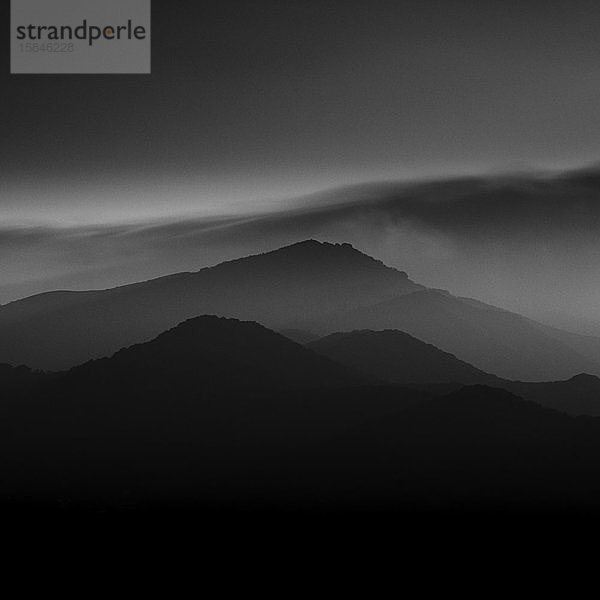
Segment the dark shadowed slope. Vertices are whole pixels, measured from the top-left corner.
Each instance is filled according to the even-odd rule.
[[[0,456],[3,478],[0,500],[25,497],[51,501],[133,506],[151,502],[183,503],[200,508],[253,510],[257,508],[373,508],[397,511],[403,508],[492,508],[504,510],[558,508],[599,509],[600,483],[596,475],[600,464],[600,424],[597,419],[574,419],[523,400],[503,390],[476,385],[439,398],[411,398],[399,388],[353,388],[344,390],[280,392],[270,396],[239,394],[214,399],[178,394],[148,396],[128,388],[104,390],[104,403],[63,392],[46,398],[54,409],[41,419],[27,410],[24,419],[8,419],[8,425],[20,427],[18,439],[3,432],[4,453]],[[0,428],[6,429],[7,420],[4,416]]]
[[[310,394],[317,388],[327,395],[338,389],[348,389],[377,383],[374,379],[332,361],[256,323],[203,315],[187,321],[147,342],[122,349],[111,357],[93,360],[63,373],[43,376],[43,387],[18,402],[5,402],[0,405],[0,421],[3,425],[3,439],[14,437],[15,443],[29,445],[36,438],[82,436],[96,437],[101,452],[105,441],[120,432],[127,432],[129,443],[135,444],[136,435],[143,437],[153,430],[161,431],[163,419],[168,432],[170,422],[173,428],[165,439],[174,440],[180,431],[194,436],[212,429],[208,422],[216,416],[234,421],[251,413],[258,422],[264,417],[256,397],[275,395],[283,410],[288,410],[287,396],[303,390]],[[192,417],[197,431],[187,420]]]
[[[308,344],[309,348],[340,363],[362,371],[387,382],[403,385],[418,384],[432,384],[456,382],[461,384],[486,383],[501,383],[500,379],[484,372],[429,344],[423,342],[406,333],[395,330],[373,331],[364,330],[347,333],[337,333]]]
[[[183,273],[141,283],[97,292],[59,292],[40,295],[0,307],[0,361],[15,364],[24,363],[36,368],[55,369],[67,368],[89,359],[111,354],[122,347],[150,339],[186,319],[202,314],[213,314],[257,321],[274,328],[285,328],[333,312],[337,313],[423,288],[408,279],[407,275],[363,254],[346,244],[320,243],[312,240],[283,248],[266,254],[239,259],[193,273]]]
[[[120,351],[110,358],[95,360],[48,379],[46,387],[15,402],[0,403],[1,474],[0,502],[8,497],[84,498],[101,503],[107,496],[119,502],[122,497],[177,498],[189,488],[205,502],[218,495],[220,501],[233,502],[237,490],[260,489],[260,496],[278,481],[291,457],[304,447],[367,420],[401,410],[412,402],[428,397],[423,392],[373,385],[373,380],[319,355],[255,323],[207,316],[190,320],[150,341]]]
[[[404,507],[476,507],[511,508],[570,507],[598,509],[600,485],[596,476],[600,463],[600,423],[593,418],[574,419],[523,400],[505,391],[484,386],[469,387],[438,398],[399,387],[367,385],[370,380],[255,323],[206,316],[190,320],[148,342],[120,351],[110,358],[92,361],[52,379],[44,389],[13,402],[0,404],[1,473],[0,501],[76,502],[94,506],[140,506],[156,502],[222,510],[266,508],[370,508],[398,510]]]
[[[209,316],[203,316],[191,319],[147,342],[121,350],[109,358],[93,360],[68,372],[60,384],[63,388],[74,386],[85,388],[88,395],[98,394],[98,390],[109,389],[113,392],[126,390],[154,395],[164,394],[163,399],[182,392],[194,395],[207,394],[225,395],[234,392],[245,393],[283,389],[322,388],[343,387],[375,383],[375,379],[338,364],[256,323]]]
[[[0,364],[0,398],[6,399],[16,395],[21,396],[28,393],[42,385],[51,379],[51,376],[46,376],[41,373],[33,371],[25,366],[13,367],[6,364]]]
[[[534,383],[526,382],[505,382],[500,386],[526,399],[539,403],[543,406],[573,415],[585,415],[600,416],[600,378],[592,375],[581,374],[564,381],[558,381]]]
[[[478,383],[504,389],[526,400],[535,402],[543,406],[575,416],[580,415],[600,416],[600,378],[592,375],[581,374],[564,381],[533,382],[509,381],[484,372],[429,344],[423,342],[403,332],[394,330],[374,331],[363,330],[346,333],[336,333],[307,344],[310,349],[339,363],[363,372],[379,380],[401,385],[417,387],[437,396],[457,390],[466,385]]]
[[[298,343],[305,345],[311,342],[318,340],[321,336],[312,332],[304,330],[298,329],[286,329],[278,331],[281,334]]]
[[[594,474],[600,463],[600,423],[595,419],[574,419],[523,400],[503,390],[474,385],[431,401],[414,404],[401,413],[374,420],[341,439],[322,454],[319,467],[332,486],[345,490],[344,499],[362,505],[372,503],[393,507],[412,501],[419,507],[446,506],[495,506],[503,510],[528,506],[537,511],[549,506],[574,506],[598,509],[600,484]]]
[[[468,299],[458,298],[443,292],[428,290],[410,294],[380,303],[337,314],[331,314],[327,318],[311,322],[308,326],[325,332],[346,331],[358,329],[399,329],[456,356],[482,370],[504,378],[526,380],[553,380],[570,377],[583,371],[600,374],[600,364],[587,358],[559,339],[546,334],[537,324],[519,315]]]

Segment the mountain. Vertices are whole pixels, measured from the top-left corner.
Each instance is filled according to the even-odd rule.
[[[149,341],[120,351],[109,358],[94,360],[61,374],[45,377],[45,385],[17,399],[0,403],[1,475],[0,504],[28,501],[43,505],[105,507],[192,506],[202,511],[319,510],[353,508],[397,511],[407,508],[534,508],[576,506],[581,510],[598,508],[600,485],[595,474],[600,466],[600,421],[593,418],[573,418],[525,400],[506,391],[479,384],[438,396],[397,386],[382,385],[257,324],[209,316],[191,319]],[[420,343],[393,331],[374,337],[388,346],[419,347]],[[443,356],[455,368],[466,366]],[[575,383],[589,384],[580,377]]]
[[[34,499],[38,502],[104,507],[180,506],[222,511],[368,509],[388,511],[454,509],[536,510],[564,508],[597,511],[600,495],[597,472],[600,467],[600,422],[596,419],[575,419],[526,401],[503,390],[474,385],[438,398],[416,397],[396,388],[353,387],[347,390],[281,392],[270,396],[226,396],[218,400],[132,395],[124,391],[112,397],[105,391],[105,405],[80,398],[51,396],[53,411],[32,416],[30,410],[9,422],[21,430],[18,439],[5,432],[6,417],[1,424],[4,453],[0,457],[3,479],[0,504],[9,497]]]
[[[10,397],[21,396],[28,393],[42,385],[46,378],[42,373],[32,371],[31,369],[23,365],[15,367],[5,364],[0,364],[0,397],[6,398]]]
[[[0,503],[8,497],[77,498],[96,502],[108,498],[119,503],[124,496],[155,499],[163,494],[180,499],[190,492],[208,501],[215,495],[229,503],[240,489],[247,495],[276,484],[286,463],[304,448],[371,419],[390,414],[430,396],[420,391],[382,386],[370,378],[338,364],[258,324],[210,316],[193,318],[147,342],[124,349],[107,358],[93,360],[63,373],[45,376],[45,385],[15,400],[5,398],[0,407],[1,471],[3,475]]]
[[[330,244],[309,240],[271,252],[225,263],[193,273],[184,273],[111,289],[91,292],[55,292],[32,297],[0,307],[0,362],[49,370],[66,369],[87,360],[109,355],[124,347],[150,340],[181,322],[201,314],[210,314],[260,322],[271,329],[313,331],[321,335],[342,331],[394,329],[403,331],[448,353],[480,370],[506,379],[528,381],[552,381],[569,378],[583,372],[600,375],[600,339],[563,332],[537,323],[519,315],[471,299],[457,297],[440,290],[427,289],[411,281],[405,273],[389,267],[345,244]]]
[[[199,395],[208,393],[223,395],[235,392],[245,393],[278,390],[343,387],[376,383],[375,379],[338,364],[258,324],[213,316],[201,316],[186,321],[150,341],[121,350],[109,358],[97,359],[69,370],[62,382],[62,388],[83,385],[88,388],[86,394],[95,394],[104,390],[134,390],[136,394],[145,393],[157,395],[162,391],[168,396],[184,393]]]
[[[300,323],[326,314],[340,312],[392,298],[424,288],[411,281],[405,273],[389,267],[345,244],[329,244],[310,240],[271,252],[228,262],[193,273],[181,273],[144,282],[106,290],[86,292],[55,292],[38,295],[0,307],[0,361],[50,370],[65,369],[90,359],[112,354],[121,348],[150,339],[185,320],[203,314],[212,314],[256,321],[275,329],[294,328]]]
[[[423,342],[403,332],[395,330],[374,331],[364,330],[345,333],[336,333],[306,344],[308,348],[337,362],[385,382],[421,389],[435,396],[441,396],[458,390],[467,385],[483,384],[503,389],[526,400],[534,402],[542,406],[575,416],[581,415],[600,416],[600,378],[586,374],[580,374],[564,381],[534,382],[512,381],[486,373],[429,344]]]
[[[557,410],[572,415],[581,415],[600,416],[600,378],[586,374],[580,374],[565,381],[558,381],[534,383],[528,382],[503,382],[500,386],[517,395],[540,404],[545,407]]]
[[[600,422],[596,419],[575,419],[524,400],[504,390],[479,385],[463,388],[451,394],[411,405],[401,412],[372,420],[336,438],[330,445],[315,452],[315,470],[320,469],[323,481],[337,491],[337,497],[354,506],[418,507],[422,510],[431,510],[437,507],[452,507],[458,510],[494,507],[503,511],[530,509],[538,513],[550,507],[555,510],[559,507],[597,510],[600,493],[600,484],[594,474],[600,465]],[[307,481],[298,487],[310,486]]]
[[[336,333],[307,344],[308,348],[339,363],[369,374],[383,381],[400,385],[421,384],[436,384],[456,382],[464,385],[478,383],[499,384],[501,380],[478,369],[458,359],[453,355],[442,351],[430,344],[425,343],[404,332],[394,330],[374,331],[365,330],[346,333]]]
[[[387,329],[398,329],[429,343],[484,371],[506,379],[523,380],[554,380],[558,378],[568,378],[583,371],[600,374],[600,353],[597,360],[592,360],[576,349],[574,343],[568,343],[557,334],[520,315],[469,299],[456,297],[446,292],[434,290],[423,290],[371,305],[352,309],[342,313],[333,313],[308,323],[306,327],[326,333],[362,329],[380,330]],[[567,334],[568,339],[573,339],[574,334]]]
[[[23,365],[17,367],[13,367],[7,364],[0,364],[0,385],[8,384],[9,383],[15,381],[15,382],[24,380],[29,378],[32,374],[31,369]]]
[[[312,332],[298,329],[286,329],[278,331],[280,334],[300,344],[306,345],[311,342],[318,340],[320,337],[319,335]]]

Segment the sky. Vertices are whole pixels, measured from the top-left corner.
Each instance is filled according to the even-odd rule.
[[[477,1],[471,2],[315,0],[267,1],[184,1],[176,3],[153,2],[153,72],[151,76],[10,76],[6,55],[1,82],[0,210],[3,221],[72,223],[113,222],[187,214],[223,214],[274,207],[288,198],[330,187],[371,180],[415,178],[489,170],[585,164],[600,157],[600,71],[599,50],[600,8],[596,2]]]
[[[4,54],[0,82],[0,303],[47,289],[101,287],[180,270],[192,270],[247,251],[260,251],[307,235],[311,230],[288,213],[355,197],[346,187],[369,182],[452,178],[478,174],[574,168],[600,160],[600,4],[589,1],[419,1],[289,0],[155,2],[152,23],[152,76],[9,76],[9,56]],[[514,222],[502,221],[499,247],[513,248],[496,286],[489,279],[489,252],[467,260],[474,250],[472,229],[424,226],[409,215],[395,229],[363,231],[346,218],[314,230],[323,237],[360,244],[425,282],[524,309],[537,302],[527,280],[531,270],[531,249],[517,253],[522,233],[513,231]],[[560,245],[550,247],[537,228],[534,235],[546,257],[559,255],[566,292],[560,302],[546,302],[548,311],[567,310],[582,295],[567,271],[590,260],[586,252],[574,256]],[[282,214],[297,229],[269,229],[269,235],[226,238],[231,224],[266,216]],[[588,301],[573,311],[600,319],[591,308],[596,288]],[[553,289],[549,263],[543,286],[545,297]],[[457,219],[469,220],[458,204]],[[8,2],[1,9],[8,22]],[[448,271],[448,255],[456,266]]]

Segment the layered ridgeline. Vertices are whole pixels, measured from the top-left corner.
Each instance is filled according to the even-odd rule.
[[[322,334],[359,329],[395,329],[404,331],[488,373],[509,379],[530,380],[553,380],[569,378],[583,372],[600,375],[600,340],[567,333],[538,324],[519,315],[472,300],[425,288],[411,281],[405,273],[389,267],[345,244],[320,243],[310,240],[264,254],[225,263],[193,273],[182,273],[145,282],[101,291],[83,292],[55,292],[35,296],[0,307],[0,362],[50,370],[65,369],[90,359],[109,355],[124,347],[148,340],[190,318],[206,313],[255,321],[274,329],[311,331]]]
[[[17,367],[13,367],[7,364],[0,364],[0,397],[4,398],[22,396],[44,385],[53,378],[40,372],[36,372],[23,365]]]
[[[93,360],[72,369],[63,376],[60,383],[62,390],[80,385],[89,386],[85,398],[108,389],[112,392],[127,388],[130,392],[168,397],[182,393],[200,396],[204,394],[221,395],[236,393],[272,392],[281,389],[302,389],[347,387],[377,383],[377,378],[363,374],[320,355],[259,324],[207,315],[190,319],[146,342],[123,349],[108,358]]]
[[[411,282],[405,273],[388,267],[346,245],[338,245],[308,241],[263,254],[225,263],[193,273],[182,273],[141,283],[96,292],[57,292],[38,295],[0,307],[0,362],[49,369],[65,369],[89,359],[111,354],[122,347],[147,340],[187,319],[204,314],[212,314],[256,321],[273,328],[285,328],[332,312],[336,313],[415,291],[423,287]]]
[[[145,343],[123,349],[108,358],[93,360],[62,373],[41,376],[40,386],[5,395],[0,406],[1,471],[3,476],[0,503],[12,499],[81,500],[99,503],[144,498],[180,498],[190,490],[203,502],[218,496],[218,503],[230,502],[241,493],[244,504],[257,485],[262,498],[279,479],[281,466],[289,462],[297,449],[311,447],[347,429],[405,408],[408,404],[429,397],[423,392],[384,387],[375,379],[338,364],[258,324],[210,316],[193,318]],[[29,371],[4,368],[0,374],[26,384]]]
[[[506,390],[522,398],[550,408],[576,416],[583,415],[600,416],[600,378],[587,374],[581,374],[564,381],[532,382],[510,381],[487,373],[431,345],[423,342],[401,331],[391,330],[375,331],[363,330],[332,334],[316,341],[307,342],[307,347],[322,355],[383,382],[425,390],[437,396],[457,390],[467,385],[483,384]]]
[[[423,342],[404,332],[395,330],[373,331],[363,330],[344,333],[336,333],[306,344],[310,349],[337,362],[371,375],[385,382],[401,385],[441,384],[458,383],[462,385],[481,383],[489,384],[500,383],[501,379],[480,370],[448,353],[442,351],[434,346]]]
[[[582,372],[600,374],[600,340],[559,331],[539,324],[520,315],[470,299],[457,297],[440,290],[422,290],[389,300],[341,312],[332,313],[307,324],[308,329],[325,332],[351,331],[357,329],[383,330],[394,329],[403,331],[452,354],[484,371],[507,379],[526,380],[553,380],[571,377]]]
[[[76,502],[96,506],[145,506],[154,502],[190,505],[221,510],[267,508],[388,507],[503,506],[521,507],[570,506],[598,508],[600,484],[595,476],[600,465],[600,426],[595,419],[574,419],[488,386],[472,386],[438,398],[417,391],[371,383],[371,378],[339,365],[257,324],[204,316],[184,323],[150,341],[48,378],[47,386],[15,401],[0,404],[0,436],[2,440],[0,502],[40,501],[63,506]]]

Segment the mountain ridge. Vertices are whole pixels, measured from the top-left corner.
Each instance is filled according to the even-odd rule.
[[[501,389],[541,406],[576,416],[582,415],[600,416],[600,378],[594,375],[581,373],[566,380],[559,380],[539,382],[514,381],[500,378],[480,370],[431,344],[427,344],[409,334],[395,330],[373,331],[369,329],[342,333],[336,333],[306,344],[309,348],[340,363],[391,384],[412,387],[426,391],[436,396],[452,393],[465,386],[481,384]]]
[[[121,349],[109,357],[92,360],[69,370],[63,377],[66,382],[81,382],[95,393],[109,381],[112,387],[120,379],[123,386],[142,389],[156,393],[157,380],[170,389],[169,395],[179,389],[191,393],[197,387],[198,392],[223,394],[239,391],[294,389],[343,387],[374,384],[376,380],[321,356],[258,323],[208,315],[204,315],[187,320],[164,332],[152,340]]]
[[[367,306],[361,307],[305,323],[304,328],[325,333],[363,329],[377,330],[396,329],[407,333],[446,352],[450,352],[462,360],[484,371],[505,379],[541,381],[570,377],[583,371],[600,374],[600,363],[589,358],[559,336],[549,334],[544,326],[518,314],[475,300],[465,299],[430,289],[425,289]]]
[[[501,383],[501,379],[484,372],[461,360],[451,353],[444,352],[433,345],[425,343],[407,333],[396,330],[386,329],[381,331],[356,330],[345,333],[334,333],[313,342],[307,343],[307,347],[342,364],[354,367],[390,383],[402,385],[448,383],[457,382],[465,385],[477,383]]]
[[[59,292],[32,297],[0,307],[0,362],[28,365],[36,369],[63,370],[91,359],[113,354],[120,348],[150,340],[181,322],[199,315],[209,314],[258,322],[273,330],[304,330],[322,334],[359,329],[398,329],[428,343],[487,373],[509,380],[542,381],[564,379],[581,372],[600,374],[600,339],[587,338],[551,329],[515,313],[471,299],[454,296],[447,291],[428,288],[410,280],[405,272],[392,268],[346,244],[308,240],[264,253],[228,261],[215,266],[104,290],[83,292]]]
[[[183,273],[105,290],[86,292],[59,292],[29,298],[0,307],[0,362],[28,364],[32,367],[54,370],[68,368],[89,359],[111,354],[120,348],[150,339],[185,320],[205,313],[259,322],[273,329],[293,328],[295,324],[329,311],[341,310],[423,288],[410,280],[405,273],[386,266],[348,245],[317,242],[313,240],[266,253],[238,259],[190,273]]]

